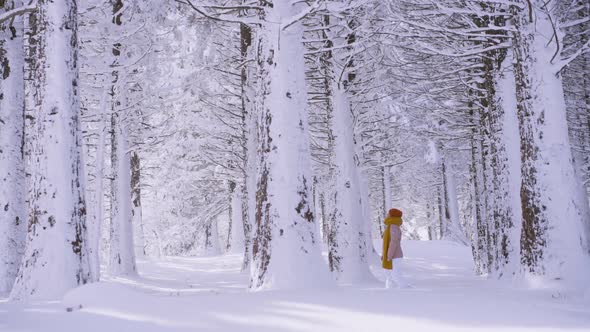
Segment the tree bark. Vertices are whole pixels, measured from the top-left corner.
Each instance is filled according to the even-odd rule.
[[[140,257],[146,257],[146,250],[145,235],[144,231],[141,195],[141,162],[139,154],[137,151],[133,151],[130,162],[131,166],[131,200],[133,205],[132,214],[132,223],[134,227],[134,234],[136,234],[134,240],[135,254]]]
[[[120,64],[120,59],[124,46],[120,43],[115,43],[112,48],[112,83],[110,95],[111,99],[111,125],[110,129],[111,141],[111,184],[110,257],[108,269],[112,275],[132,275],[136,273],[136,266],[133,236],[133,222],[131,166],[131,159],[129,153],[129,138],[127,125],[124,120],[125,116],[123,108],[125,97],[120,91],[125,88],[125,84],[121,81]],[[117,27],[123,26],[123,12],[124,4],[122,0],[109,0],[112,8],[114,31],[118,31]]]
[[[258,77],[257,123],[258,127],[257,176],[255,218],[255,233],[253,245],[253,267],[251,271],[251,288],[295,288],[321,285],[328,281],[329,277],[322,261],[311,202],[311,170],[308,138],[304,68],[301,22],[296,22],[287,29],[282,29],[273,22],[285,21],[297,14],[305,5],[277,1],[270,3],[265,2],[261,19],[264,21],[258,35]]]
[[[30,169],[31,185],[28,194],[29,209],[27,243],[24,257],[11,297],[18,298],[57,299],[69,289],[93,280],[89,263],[83,176],[82,170],[79,113],[78,49],[76,3],[72,0],[55,1],[39,0],[37,10],[28,17],[27,57],[29,66],[26,77],[26,102],[31,153]],[[55,82],[61,82],[58,89]]]
[[[252,52],[253,36],[253,31],[247,24],[240,24],[240,55],[243,65],[241,71],[241,91],[242,113],[243,161],[242,169],[244,170],[240,193],[241,193],[241,203],[243,238],[243,248],[244,254],[242,270],[246,270],[250,268],[252,257],[253,227],[255,199],[254,194],[256,191],[256,178],[255,174],[256,162],[255,156],[256,146],[256,136],[255,119],[252,106],[253,102],[250,86],[255,83],[250,74],[250,66],[247,64]]]
[[[111,117],[111,198],[110,247],[110,257],[108,269],[112,275],[127,275],[136,273],[136,268],[135,255],[133,241],[133,214],[131,198],[131,166],[127,143],[128,140],[126,128],[120,122],[119,114],[116,108],[113,108],[113,113]]]
[[[481,153],[481,134],[478,125],[480,121],[480,113],[478,109],[472,108],[471,114],[473,129],[471,144],[471,168],[470,166],[472,188],[471,193],[472,193],[473,209],[472,216],[475,230],[474,235],[473,248],[476,272],[479,274],[484,274],[489,272],[488,258],[487,229],[487,220],[485,216],[484,197],[485,193],[482,188],[484,180]]]
[[[559,41],[560,35],[554,35],[553,24],[557,18],[552,9],[540,10],[545,7],[543,0],[530,1],[529,6],[522,11],[512,6],[511,13],[515,19],[514,47],[515,59],[515,75],[517,91],[519,129],[520,133],[522,182],[520,195],[522,204],[521,262],[525,272],[550,278],[572,280],[584,277],[579,275],[579,269],[587,264],[587,259],[581,247],[583,233],[579,230],[584,221],[576,200],[576,186],[581,185],[576,182],[568,134],[562,81],[552,63],[554,40],[548,44],[545,36],[552,36]]]
[[[0,295],[10,292],[15,280],[23,253],[26,235],[25,218],[25,190],[24,153],[24,79],[23,75],[24,61],[23,36],[24,32],[23,17],[17,17],[9,23],[0,25]],[[8,0],[0,3],[0,14],[23,5],[20,0]]]

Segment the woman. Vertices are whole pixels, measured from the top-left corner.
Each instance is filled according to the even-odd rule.
[[[403,222],[402,217],[402,211],[395,209],[390,209],[387,217],[384,221],[386,228],[383,237],[383,245],[382,264],[383,268],[390,271],[386,271],[386,288],[388,289],[392,288],[392,282],[395,282],[398,288],[408,288],[409,286],[402,275],[402,268],[403,252],[401,246],[401,226]]]

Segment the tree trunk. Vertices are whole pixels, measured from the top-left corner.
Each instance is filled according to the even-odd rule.
[[[392,205],[393,199],[392,200],[391,179],[391,171],[389,166],[383,166],[381,170],[382,176],[382,196],[383,201],[382,204],[383,220],[388,216],[388,212],[391,207],[392,209]]]
[[[131,164],[131,200],[133,205],[132,214],[132,224],[134,227],[133,231],[135,235],[134,240],[135,254],[140,257],[146,257],[146,249],[144,228],[142,215],[141,192],[141,163],[138,151],[133,151],[130,162]]]
[[[111,119],[111,165],[112,169],[111,180],[111,198],[110,247],[110,258],[108,270],[112,275],[124,275],[136,273],[136,267],[133,240],[133,215],[131,197],[131,166],[127,143],[128,139],[126,129],[121,123],[117,113],[113,113]]]
[[[113,80],[110,94],[111,99],[111,184],[110,257],[108,271],[114,275],[136,274],[136,266],[133,239],[133,224],[131,168],[131,162],[129,152],[129,139],[127,126],[124,122],[124,113],[122,106],[125,96],[119,92],[126,86],[121,80],[119,69],[120,65],[119,61],[122,51],[121,43],[115,43],[112,49],[113,62],[111,66]],[[122,0],[111,0],[113,18],[112,23],[117,27],[123,25],[122,10],[124,5]]]
[[[444,158],[442,156],[440,165],[441,169],[442,189],[441,188],[442,196],[443,218],[440,226],[441,228],[441,238],[444,239],[449,237],[449,224],[451,221],[449,195],[448,190],[448,186],[446,166]],[[442,148],[440,148],[438,152],[442,154],[444,153]]]
[[[314,216],[311,207],[311,170],[308,138],[304,68],[301,22],[296,22],[285,30],[275,24],[295,16],[305,5],[276,1],[264,6],[264,15],[258,38],[258,88],[257,113],[258,135],[255,231],[253,246],[253,266],[251,272],[251,289],[294,288],[322,285],[330,279],[321,257]]]
[[[485,244],[486,248],[482,259],[486,260],[487,273],[491,272],[493,265],[493,239],[495,232],[494,228],[492,211],[495,204],[495,198],[493,194],[491,157],[491,147],[490,118],[490,114],[486,108],[487,100],[485,93],[479,92],[479,101],[481,105],[477,110],[480,114],[479,121],[480,128],[479,151],[481,154],[481,172],[480,193],[483,222],[481,226],[482,236],[485,236]]]
[[[330,206],[334,209],[330,212],[329,261],[331,270],[335,273],[338,280],[347,283],[367,280],[370,276],[363,224],[366,220],[363,215],[363,210],[359,174],[355,157],[355,142],[353,138],[354,126],[349,101],[341,84],[333,81],[331,93],[333,109],[333,113],[330,117],[329,130],[333,132],[334,141],[332,155],[333,156],[332,165],[333,174],[329,175],[332,181],[329,185],[331,189]]]
[[[12,289],[23,253],[26,235],[25,218],[25,180],[23,152],[24,146],[24,79],[23,75],[24,63],[23,35],[24,29],[22,17],[17,17],[8,24],[0,24],[0,294],[8,293]],[[0,14],[8,10],[22,6],[22,1],[9,1],[0,2]]]
[[[432,226],[432,222],[431,217],[432,219],[432,214],[431,210],[430,203],[427,202],[426,205],[426,217],[428,224],[427,228],[428,234],[428,240],[430,241],[435,239],[435,238]]]
[[[514,274],[516,270],[513,263],[517,260],[517,254],[513,248],[518,239],[514,235],[516,231],[515,221],[520,219],[515,214],[515,210],[520,212],[519,200],[513,194],[518,191],[517,180],[519,174],[512,175],[511,173],[519,173],[520,161],[514,153],[509,154],[508,145],[512,143],[518,134],[515,111],[516,107],[515,94],[514,77],[511,70],[504,69],[503,65],[510,66],[512,59],[511,53],[504,50],[490,51],[483,60],[484,68],[484,81],[481,88],[486,91],[486,99],[481,104],[488,109],[488,128],[490,151],[490,178],[489,185],[493,203],[489,210],[489,214],[491,226],[488,230],[493,233],[490,239],[493,250],[490,254],[492,258],[490,269],[500,277],[506,272],[510,275]]]
[[[96,202],[95,201],[94,224],[90,223],[89,235],[90,243],[89,249],[90,253],[90,260],[92,271],[96,281],[100,280],[100,264],[101,258],[100,244],[102,232],[102,225],[104,221],[104,215],[105,177],[104,173],[105,167],[105,152],[107,136],[107,121],[106,110],[108,106],[108,88],[105,92],[101,102],[99,121],[99,135],[97,144],[95,164],[96,174],[95,182]]]
[[[438,239],[443,239],[444,235],[444,212],[443,199],[443,195],[440,185],[438,188],[438,199],[437,197],[438,203],[439,227],[439,235]]]
[[[91,281],[86,224],[86,206],[84,196],[84,183],[82,170],[79,113],[78,52],[76,2],[72,0],[54,1],[38,0],[38,11],[28,16],[28,57],[29,64],[26,89],[27,95],[26,102],[29,120],[31,156],[30,164],[31,184],[28,196],[29,208],[27,241],[25,254],[11,297],[18,299],[28,298],[53,299],[61,297],[67,290]],[[60,81],[59,88],[54,85]]]
[[[322,225],[321,223],[322,233],[322,243],[327,245],[328,243],[328,238],[330,230],[330,225],[327,214],[326,209],[327,211],[326,204],[325,193],[321,193],[319,198],[320,202],[320,210]]]
[[[466,238],[461,224],[459,218],[459,204],[456,192],[456,188],[454,176],[448,169],[448,166],[444,157],[442,157],[442,163],[445,203],[445,217],[446,221],[445,230],[446,237],[450,240],[466,245],[468,242]]]
[[[590,78],[588,74],[590,70],[590,51],[579,56],[563,70],[565,96],[568,114],[568,126],[574,160],[578,178],[586,185],[579,189],[582,213],[586,215],[590,214],[587,200],[590,199]],[[568,28],[563,43],[565,48],[573,50],[581,45],[587,43],[590,38],[590,20]],[[573,20],[583,20],[590,17],[590,3],[578,0],[576,13],[571,13]],[[585,218],[586,250],[590,255],[590,218]],[[565,10],[572,10],[564,3]]]
[[[204,252],[203,252],[205,256],[215,256],[221,253],[219,241],[219,236],[217,224],[217,220],[213,219],[206,225],[205,230]]]
[[[245,247],[244,230],[244,223],[242,209],[243,204],[242,199],[241,189],[236,187],[236,183],[232,182],[233,186],[230,184],[231,205],[230,212],[231,226],[229,232],[230,238],[228,251],[232,253],[239,253],[243,252]]]
[[[471,165],[470,169],[471,175],[471,189],[473,208],[472,216],[475,230],[474,234],[473,247],[476,273],[481,274],[489,272],[488,258],[487,229],[487,220],[485,217],[484,196],[486,193],[482,190],[484,180],[481,153],[481,134],[478,125],[480,121],[480,112],[476,109],[472,109],[471,114],[473,129],[471,147]]]
[[[236,183],[233,181],[228,181],[228,199],[229,203],[228,210],[228,216],[229,220],[228,225],[227,240],[225,248],[225,252],[229,252],[232,248],[231,242],[232,240],[232,230],[235,222],[233,217],[234,205],[234,196],[233,194],[236,190]],[[241,215],[241,210],[240,213]]]
[[[552,23],[557,19],[551,9],[543,10],[538,8],[544,8],[544,1],[536,0],[523,10],[519,10],[515,7],[511,8],[515,23],[514,45],[519,128],[521,144],[522,172],[521,196],[523,221],[521,237],[521,262],[525,272],[554,279],[564,279],[569,282],[579,278],[588,278],[579,273],[581,268],[587,266],[587,257],[580,246],[584,241],[581,226],[584,221],[576,200],[576,186],[580,185],[576,181],[567,129],[564,95],[561,78],[557,74],[557,69],[551,64],[555,45],[553,39],[549,44],[545,36],[553,36],[554,32]]]
[[[241,86],[242,120],[243,154],[244,159],[242,167],[244,171],[243,176],[243,182],[241,188],[241,209],[242,215],[243,245],[244,257],[242,266],[242,270],[249,269],[252,258],[252,244],[253,240],[252,227],[252,222],[254,218],[255,197],[254,196],[256,185],[255,171],[256,165],[255,153],[256,149],[256,134],[255,121],[252,104],[250,85],[254,83],[249,74],[249,70],[250,66],[247,65],[251,53],[253,40],[253,32],[251,28],[244,24],[240,24],[240,55],[243,65],[241,71]]]

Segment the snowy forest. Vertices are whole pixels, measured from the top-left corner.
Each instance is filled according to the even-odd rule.
[[[126,331],[367,331],[372,324],[404,326],[406,331],[426,331],[441,323],[450,328],[497,324],[513,328],[590,328],[590,0],[0,0],[0,331],[103,331],[108,326]],[[403,211],[404,274],[412,286],[407,289],[383,290],[382,238],[390,229],[384,222],[393,207]],[[496,320],[484,312],[498,309]]]

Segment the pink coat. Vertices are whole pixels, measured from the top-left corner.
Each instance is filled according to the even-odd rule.
[[[403,252],[401,246],[401,237],[402,235],[400,227],[394,224],[390,225],[390,241],[387,254],[387,259],[390,260],[399,258],[403,258]]]

